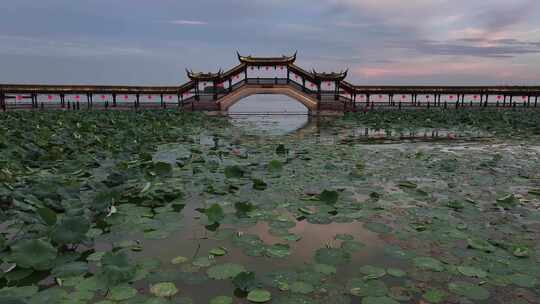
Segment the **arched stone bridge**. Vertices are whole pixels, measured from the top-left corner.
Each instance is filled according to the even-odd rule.
[[[295,65],[296,53],[292,56],[268,57],[238,56],[239,64],[227,71],[214,73],[197,73],[187,70],[189,81],[181,86],[96,86],[74,85],[32,85],[0,84],[0,107],[3,111],[18,109],[108,109],[179,108],[185,111],[204,111],[216,114],[225,114],[231,106],[243,98],[257,94],[281,94],[286,95],[302,103],[312,115],[339,115],[348,111],[355,111],[378,107],[405,108],[435,107],[446,108],[489,107],[512,108],[520,107],[529,108],[539,108],[540,86],[366,86],[354,85],[346,81],[347,71],[327,73],[305,70]],[[262,71],[265,75],[253,75]]]

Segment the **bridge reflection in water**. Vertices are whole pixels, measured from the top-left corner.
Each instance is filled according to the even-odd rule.
[[[251,133],[263,133],[273,135],[282,135],[292,133],[304,128],[315,122],[308,115],[308,109],[300,103],[287,96],[279,95],[260,94],[245,98],[233,106],[229,110],[229,116],[233,125],[240,127]]]

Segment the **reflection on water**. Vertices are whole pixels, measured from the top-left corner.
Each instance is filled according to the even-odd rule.
[[[280,95],[256,95],[246,98],[240,101],[228,110],[230,115],[232,124],[255,133],[264,133],[272,135],[281,135],[290,133],[302,128],[309,124],[308,110],[300,103],[286,96]]]
[[[307,108],[294,99],[281,95],[254,95],[240,101],[229,109],[230,120],[233,125],[240,128],[248,133],[274,135],[282,135],[291,134],[297,136],[307,136],[321,144],[334,144],[345,141],[377,141],[381,143],[400,141],[429,141],[452,140],[475,140],[491,136],[487,133],[477,130],[462,130],[458,131],[445,129],[432,129],[426,128],[401,130],[377,129],[359,126],[345,126],[339,127],[327,123],[329,118],[309,117]],[[337,134],[336,129],[341,129]]]

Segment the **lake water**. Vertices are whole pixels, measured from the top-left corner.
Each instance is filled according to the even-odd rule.
[[[62,145],[84,147],[64,161],[49,161],[55,150],[38,158],[41,151],[18,140],[20,133],[30,138],[38,127],[22,125],[10,138],[16,147],[9,161],[24,156],[20,163],[37,160],[14,169],[22,175],[11,184],[33,194],[16,202],[11,220],[31,218],[31,207],[18,211],[18,207],[51,200],[44,179],[59,188],[57,196],[69,196],[62,203],[88,203],[90,207],[75,210],[75,214],[88,213],[97,204],[113,195],[114,208],[101,215],[86,233],[89,241],[76,247],[68,245],[60,249],[52,275],[46,271],[32,277],[20,267],[3,275],[1,295],[15,293],[31,303],[83,303],[233,304],[262,303],[292,304],[505,303],[534,303],[539,301],[540,261],[540,142],[536,139],[522,140],[496,137],[484,131],[444,129],[378,130],[344,119],[309,119],[306,109],[294,100],[278,96],[253,96],[233,106],[230,118],[193,120],[188,124],[176,123],[187,117],[178,116],[164,127],[156,124],[164,118],[127,113],[89,114],[60,121],[73,131],[62,138]],[[39,122],[44,137],[65,132],[56,118]],[[53,228],[44,225],[38,220],[25,231],[32,236],[36,229],[44,239]],[[172,283],[177,290],[168,295],[154,287]],[[127,114],[131,128],[116,128],[114,124],[126,119]],[[5,236],[20,233],[4,225]],[[115,281],[115,286],[102,286],[108,280]],[[46,147],[47,143],[38,138],[36,142]],[[107,136],[120,136],[109,142]]]

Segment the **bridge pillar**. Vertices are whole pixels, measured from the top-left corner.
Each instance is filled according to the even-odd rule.
[[[340,90],[339,86],[339,82],[337,81],[336,80],[334,84],[335,86],[335,90],[334,88],[335,93],[334,100],[337,100],[335,101],[339,100],[339,90]]]
[[[3,112],[7,111],[6,110],[5,94],[2,92],[0,92],[0,106]]]
[[[92,99],[91,95],[92,97],[91,93],[90,93],[85,94],[87,95],[87,108],[90,109],[91,107]]]

